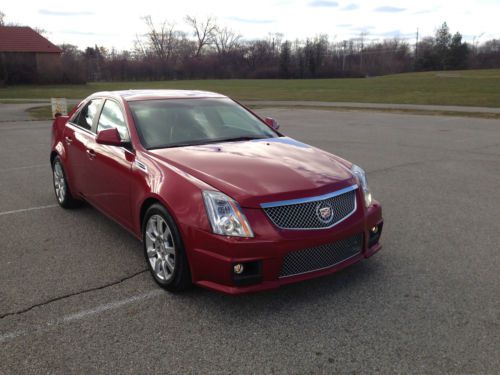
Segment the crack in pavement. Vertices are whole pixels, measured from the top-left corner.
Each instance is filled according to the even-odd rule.
[[[45,321],[45,322],[26,327],[22,329],[0,334],[0,343],[23,336],[28,335],[32,338],[34,334],[39,334],[58,327],[63,324],[69,323],[89,318],[95,315],[119,308],[133,303],[164,294],[164,291],[158,288],[139,295],[132,296],[128,298],[100,305],[87,310],[80,311],[72,314],[66,315],[54,320]]]
[[[79,291],[60,296],[35,304],[31,306],[18,311],[10,312],[0,315],[0,320],[10,316],[23,314],[37,307],[41,307],[51,303],[65,299],[71,297],[79,295],[98,290],[100,290],[116,285],[133,278],[139,275],[148,271],[148,269],[144,269],[133,274],[120,279],[120,280],[113,282],[100,286]]]

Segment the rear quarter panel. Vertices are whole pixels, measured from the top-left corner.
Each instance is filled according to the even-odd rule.
[[[51,161],[53,152],[56,152],[64,162],[66,158],[65,150],[63,140],[64,142],[64,129],[68,120],[69,120],[69,116],[59,116],[54,119],[52,126],[52,131],[51,154]]]
[[[79,103],[78,105],[74,106],[70,112],[67,116],[60,116],[56,117],[53,121],[52,128],[51,156],[51,161],[53,152],[56,152],[61,158],[64,164],[66,159],[66,155],[64,145],[64,132],[66,124],[73,115],[81,106],[85,101],[85,100]]]

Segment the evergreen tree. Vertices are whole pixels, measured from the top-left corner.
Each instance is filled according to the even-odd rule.
[[[435,52],[438,64],[437,69],[444,70],[448,68],[449,52],[452,37],[450,33],[449,28],[445,21],[440,28],[436,31],[435,40]]]
[[[469,53],[469,49],[467,44],[462,42],[462,35],[457,31],[453,36],[450,45],[449,50],[448,63],[448,67],[452,69],[465,69],[467,66],[467,61]]]
[[[290,78],[291,62],[292,55],[291,44],[289,41],[285,41],[281,46],[280,57],[280,72],[283,78]]]

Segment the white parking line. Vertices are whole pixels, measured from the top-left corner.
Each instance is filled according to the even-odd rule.
[[[0,216],[13,214],[25,212],[30,211],[46,209],[51,208],[58,207],[57,203],[52,205],[40,206],[27,208],[0,212]]]
[[[5,131],[16,130],[45,130],[46,126],[47,128],[48,126],[40,124],[36,124],[38,125],[34,125],[27,127],[20,126],[12,127],[6,127],[0,126],[0,131],[5,130]],[[1,121],[0,119],[0,125],[4,125],[1,123],[12,123],[17,121]]]
[[[44,332],[50,329],[55,328],[63,324],[85,319],[104,312],[122,307],[126,305],[145,300],[166,293],[160,289],[156,289],[140,295],[130,297],[126,299],[104,304],[91,309],[85,310],[79,312],[64,316],[62,318],[42,323],[30,328],[10,332],[0,335],[0,343],[11,339],[30,334]]]
[[[34,169],[44,167],[50,168],[50,164],[48,163],[44,163],[46,164],[40,164],[28,166],[15,167],[3,169],[0,169],[0,173],[2,172],[6,172],[18,170],[29,169]]]

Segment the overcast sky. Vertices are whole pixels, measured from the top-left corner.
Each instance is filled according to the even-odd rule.
[[[417,27],[423,36],[432,35],[437,27],[446,20],[452,32],[460,31],[469,42],[481,36],[480,41],[500,37],[500,0],[449,1],[441,0],[421,0],[417,1],[397,0],[335,0],[247,0],[243,1],[213,0],[204,1],[194,0],[145,0],[125,2],[88,0],[80,2],[47,0],[37,1],[10,0],[0,3],[0,11],[6,14],[6,21],[45,29],[50,40],[57,44],[66,43],[74,44],[82,48],[95,45],[113,46],[119,50],[131,48],[137,35],[145,34],[146,28],[141,18],[150,14],[155,22],[166,20],[176,23],[178,29],[189,31],[183,20],[186,14],[195,15],[199,17],[216,16],[219,24],[228,26],[243,35],[245,39],[265,37],[271,32],[279,32],[289,39],[312,37],[319,34],[327,34],[331,41],[339,41],[359,36],[362,31],[367,34],[367,39],[378,39],[394,37],[406,38],[413,43]]]

